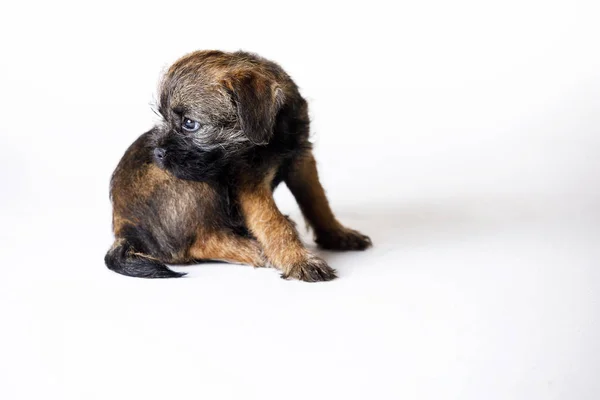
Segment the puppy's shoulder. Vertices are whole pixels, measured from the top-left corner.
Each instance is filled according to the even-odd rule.
[[[130,169],[148,163],[152,161],[151,154],[152,148],[151,143],[151,138],[156,128],[154,128],[139,136],[128,148],[123,155],[118,165],[117,169]]]
[[[123,155],[112,175],[111,180],[111,196],[114,196],[115,193],[121,191],[131,184],[140,174],[143,170],[147,170],[152,161],[152,153],[151,138],[155,128],[154,128],[140,136],[130,145]]]

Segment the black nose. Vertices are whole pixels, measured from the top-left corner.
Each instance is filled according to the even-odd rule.
[[[154,151],[154,155],[156,158],[161,160],[164,159],[164,158],[166,154],[166,150],[162,148],[155,148]]]

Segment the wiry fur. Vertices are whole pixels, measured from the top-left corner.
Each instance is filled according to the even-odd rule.
[[[340,224],[332,213],[319,181],[309,139],[309,123],[307,106],[293,81],[277,64],[250,53],[240,52],[201,51],[184,56],[168,69],[160,83],[158,110],[163,120],[154,128],[138,138],[125,153],[112,177],[113,225],[116,241],[104,260],[109,268],[124,275],[152,278],[182,276],[166,267],[167,263],[188,263],[203,259],[214,259],[260,266],[271,266],[281,270],[283,277],[312,281],[329,280],[335,278],[335,271],[303,246],[291,221],[280,213],[272,198],[272,190],[284,180],[300,204],[303,213],[315,232],[317,242],[330,249],[359,250],[370,246],[369,238]],[[195,132],[184,131],[181,126],[184,117],[200,122],[200,129]],[[155,155],[160,148],[160,157]]]

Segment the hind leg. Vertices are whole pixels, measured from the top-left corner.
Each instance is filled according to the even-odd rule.
[[[372,245],[370,238],[355,230],[343,226],[335,217],[330,207],[324,190],[319,180],[315,159],[311,151],[307,150],[293,161],[289,167],[285,181],[298,203],[304,216],[315,232],[315,240],[320,247],[333,250],[364,250]]]
[[[172,259],[175,263],[196,260],[218,260],[233,263],[250,265],[256,267],[264,267],[268,265],[260,246],[255,240],[230,233],[213,233],[209,234],[202,232],[190,247],[185,257]],[[145,248],[133,238],[122,237],[117,239],[105,257],[105,262],[109,269],[126,276],[149,278],[172,278],[182,276],[186,274],[177,272],[170,269],[159,259],[148,254]]]
[[[231,263],[242,264],[258,267],[264,267],[268,266],[261,247],[256,240],[227,232],[221,232],[213,233],[201,232],[188,251],[189,257],[196,260],[218,260]]]

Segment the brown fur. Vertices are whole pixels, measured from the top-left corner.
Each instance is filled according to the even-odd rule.
[[[263,254],[261,247],[255,240],[221,232],[198,232],[197,240],[193,243],[189,250],[189,260],[218,260],[235,263],[250,265],[256,267],[265,267],[269,264]]]
[[[308,256],[307,251],[302,244],[293,225],[278,209],[272,196],[271,185],[274,173],[271,173],[259,186],[245,186],[240,190],[239,197],[242,212],[245,217],[246,223],[252,233],[262,245],[266,256],[286,274],[295,265],[301,262]]]
[[[308,137],[308,109],[293,81],[277,64],[248,53],[227,53],[216,51],[202,51],[187,55],[170,67],[161,82],[159,110],[164,119],[162,123],[139,138],[126,152],[114,173],[111,183],[115,243],[105,258],[108,267],[125,275],[147,277],[171,277],[180,275],[168,269],[162,263],[187,263],[203,259],[210,259],[258,266],[271,266],[280,270],[283,277],[312,281],[335,279],[335,271],[304,247],[292,221],[282,215],[274,201],[272,190],[283,180],[295,196],[306,219],[314,230],[317,243],[325,248],[341,250],[361,250],[371,245],[370,239],[356,231],[344,227],[334,216],[320,182]],[[182,131],[182,120],[197,121],[198,131]]]

